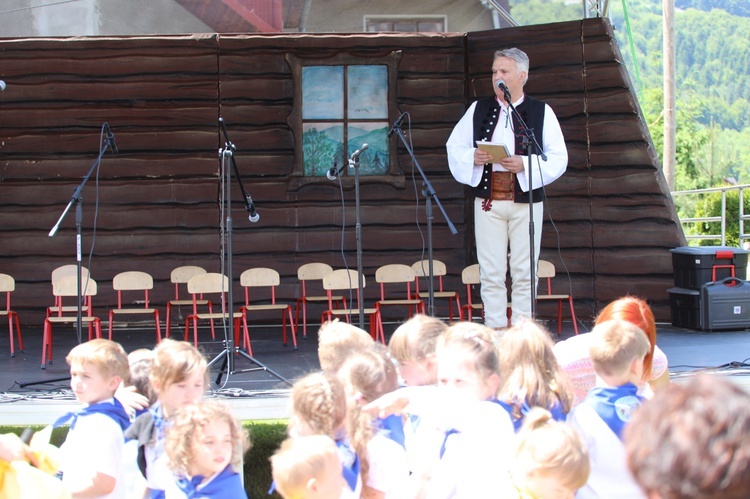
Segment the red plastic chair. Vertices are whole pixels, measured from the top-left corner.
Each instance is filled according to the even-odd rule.
[[[295,306],[295,324],[298,332],[299,328],[299,319],[300,309],[302,312],[303,338],[307,338],[307,303],[319,303],[325,305],[329,302],[327,294],[319,295],[308,295],[307,283],[320,281],[322,287],[322,278],[333,270],[331,266],[327,264],[319,262],[312,262],[300,266],[297,272],[297,276],[300,283],[301,295],[297,298]],[[346,309],[346,300],[344,296],[338,295],[332,297],[335,304],[341,303],[342,307]]]
[[[113,279],[113,289],[117,291],[118,304],[116,309],[110,309],[109,314],[109,339],[112,340],[112,336],[114,319],[116,315],[137,315],[144,314],[153,315],[155,324],[156,338],[157,343],[161,341],[161,335],[158,309],[149,307],[149,290],[153,289],[153,279],[151,275],[145,272],[137,271],[127,271],[117,274]],[[123,308],[122,303],[122,295],[124,291],[127,292],[139,291],[143,292],[144,306]]]
[[[390,306],[395,306],[408,307],[408,317],[413,317],[415,308],[418,313],[425,313],[425,304],[423,300],[418,297],[414,297],[411,290],[411,284],[415,282],[416,277],[413,268],[407,265],[399,264],[388,264],[380,267],[376,270],[375,278],[380,287],[380,298],[375,305],[379,312],[383,307]],[[386,298],[386,285],[394,285],[397,284],[405,284],[404,293],[397,298],[393,298],[393,293],[390,298]]]
[[[243,314],[243,320],[247,332],[247,317],[260,312],[269,311],[280,311],[281,315],[283,331],[282,336],[283,346],[287,346],[287,317],[291,330],[294,349],[298,349],[296,334],[296,329],[292,311],[292,305],[285,303],[276,303],[276,288],[280,283],[280,277],[278,272],[273,269],[262,267],[258,267],[245,270],[240,277],[240,284],[244,288],[245,304],[239,309]],[[264,303],[252,302],[250,298],[250,288],[268,288],[269,292],[269,303]],[[249,337],[246,340],[249,346]]]
[[[198,320],[209,320],[212,324],[213,329],[213,321],[217,319],[225,320],[231,318],[233,323],[234,339],[236,345],[239,340],[240,322],[244,315],[240,312],[234,312],[230,313],[227,309],[231,309],[231,305],[227,305],[226,298],[229,284],[227,276],[217,273],[206,273],[193,276],[187,283],[188,292],[193,296],[193,313],[188,316],[186,320],[185,333],[184,341],[188,341],[191,323],[193,327],[193,339],[194,345],[197,349],[198,343]],[[207,294],[216,294],[220,295],[220,302],[222,305],[222,312],[198,313],[198,297]],[[248,352],[252,355],[249,343],[249,335],[245,324],[244,333],[244,337],[248,338],[247,343]]]
[[[57,305],[57,315],[52,315],[46,318],[44,322],[42,356],[41,368],[45,369],[47,363],[52,364],[52,346],[53,342],[52,329],[53,324],[77,324],[77,315],[63,315],[65,308],[77,308],[77,306],[66,306],[62,305],[64,297],[78,297],[79,295],[76,275],[70,275],[58,279],[53,285],[53,292]],[[93,316],[92,307],[92,296],[97,295],[97,284],[94,279],[83,279],[81,285],[83,289],[82,294],[86,315],[82,316],[82,324],[88,325],[88,340],[93,339],[95,330],[97,338],[101,338],[101,323],[99,317]]]
[[[460,302],[459,292],[455,291],[445,290],[443,286],[443,278],[447,273],[446,265],[442,261],[433,259],[433,277],[437,277],[438,289],[433,291],[433,295],[434,299],[443,299],[448,301],[449,311],[449,320],[452,324],[454,316],[454,303],[459,316],[459,320],[463,321],[463,311]],[[428,299],[429,295],[427,291],[420,291],[420,278],[425,278],[425,283],[429,276],[429,260],[422,260],[412,264],[412,268],[416,276],[416,291],[415,296],[424,300]]]
[[[10,344],[10,353],[11,357],[15,357],[13,330],[15,320],[15,327],[20,351],[23,351],[23,345],[20,326],[19,323],[18,314],[12,310],[11,303],[11,294],[15,289],[15,281],[13,277],[7,274],[0,273],[0,292],[6,292],[6,305],[5,310],[0,310],[0,316],[7,316],[9,324]]]
[[[170,279],[174,286],[174,298],[167,301],[166,310],[165,337],[170,337],[172,306],[188,306],[193,307],[193,299],[180,299],[180,285],[187,285],[188,281],[195,275],[207,273],[204,268],[197,266],[181,266],[171,270]],[[213,313],[211,301],[205,299],[201,296],[197,299],[196,304],[200,306],[207,306],[209,313]],[[212,339],[215,339],[215,330],[212,322],[211,327]]]
[[[349,324],[351,321],[351,315],[358,315],[360,303],[359,288],[359,273],[355,270],[339,269],[331,272],[323,277],[323,286],[327,293],[328,297],[328,309],[321,315],[321,323],[332,320],[335,317],[343,317]],[[364,314],[369,317],[370,329],[370,334],[375,341],[380,341],[385,345],[383,326],[379,308],[363,308]],[[346,290],[356,292],[356,304],[357,308],[345,308],[341,309],[334,307],[333,291],[343,291]],[[364,289],[366,282],[362,275],[362,286]]]
[[[568,294],[553,294],[552,289],[551,280],[556,274],[555,265],[551,262],[539,259],[538,264],[537,276],[539,280],[546,279],[546,293],[540,292],[536,295],[537,302],[542,301],[558,301],[558,311],[557,315],[558,321],[558,327],[557,334],[560,335],[562,331],[562,307],[563,301],[567,301],[569,306],[571,317],[573,323],[575,334],[578,335],[577,320],[575,314],[572,296]]]

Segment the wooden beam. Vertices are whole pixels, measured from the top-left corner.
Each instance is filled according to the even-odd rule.
[[[282,32],[282,26],[275,26],[269,23],[255,13],[255,9],[250,9],[240,0],[223,0],[221,1],[231,8],[247,21],[257,28],[260,32]],[[277,9],[275,8],[270,9],[276,14]],[[276,6],[276,2],[274,2],[274,7]]]

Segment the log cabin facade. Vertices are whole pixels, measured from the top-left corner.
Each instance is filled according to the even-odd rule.
[[[529,53],[531,64],[527,93],[548,101],[559,117],[569,150],[568,172],[547,189],[541,257],[553,261],[559,272],[554,287],[567,293],[568,276],[579,319],[591,319],[605,303],[628,292],[649,299],[659,319],[669,320],[668,288],[673,284],[670,250],[686,242],[611,27],[605,18],[555,24],[467,33],[417,34],[269,34],[23,39],[0,39],[0,76],[9,86],[0,96],[0,272],[11,274],[18,283],[12,300],[24,323],[41,325],[44,307],[51,303],[50,270],[75,261],[75,216],[71,211],[54,239],[47,236],[98,153],[101,124],[107,121],[116,135],[119,155],[106,154],[83,190],[83,262],[100,286],[94,306],[102,312],[116,304],[111,278],[123,270],[143,270],[155,276],[154,304],[163,304],[171,292],[169,273],[175,266],[195,264],[219,272],[222,218],[219,194],[222,138],[217,119],[224,118],[236,148],[235,158],[244,184],[262,216],[258,224],[249,224],[236,185],[233,193],[235,297],[239,297],[238,277],[245,268],[268,265],[282,273],[279,299],[292,300],[298,294],[297,266],[314,260],[343,268],[341,240],[349,267],[357,267],[353,182],[344,178],[343,203],[337,182],[300,182],[296,172],[301,136],[293,114],[298,91],[291,60],[321,60],[343,54],[370,61],[397,56],[391,119],[409,111],[411,126],[406,130],[419,160],[458,231],[454,237],[437,209],[433,225],[435,257],[448,264],[446,287],[463,291],[460,269],[475,262],[471,202],[467,189],[453,180],[447,166],[444,144],[453,127],[473,99],[491,93],[490,66],[494,50],[515,45]],[[363,268],[368,280],[366,298],[375,297],[374,270],[385,263],[412,263],[422,258],[424,246],[416,221],[426,230],[420,180],[413,181],[411,160],[403,146],[391,138],[393,176],[361,179]]]

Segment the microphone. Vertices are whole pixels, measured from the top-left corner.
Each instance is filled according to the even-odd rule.
[[[106,135],[106,139],[110,146],[112,150],[113,154],[118,154],[119,150],[117,146],[115,141],[115,137],[108,124],[105,121],[104,126]]]
[[[394,123],[393,127],[388,131],[387,137],[389,138],[394,134],[397,129],[401,127],[402,123],[407,115],[409,113],[405,112],[403,112]]]
[[[509,103],[511,102],[511,95],[509,90],[506,84],[503,80],[498,80],[495,84],[495,86],[503,92],[505,100]]]
[[[369,148],[369,144],[365,143],[361,146],[361,148],[355,151],[351,156],[350,160],[355,162],[359,160],[360,155],[366,150]]]
[[[345,165],[344,165],[340,168],[337,167],[337,163],[334,161],[333,165],[329,170],[326,175],[329,180],[335,180],[339,175],[343,169]]]
[[[7,86],[5,82],[2,80],[0,80],[0,91],[4,91],[5,90]]]
[[[250,195],[247,195],[246,202],[246,208],[249,213],[248,220],[253,223],[257,223],[260,217],[256,210],[254,203]]]

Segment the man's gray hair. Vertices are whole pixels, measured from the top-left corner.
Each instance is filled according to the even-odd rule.
[[[524,85],[528,79],[529,69],[529,58],[527,54],[521,50],[515,47],[513,48],[505,49],[496,51],[494,55],[494,59],[501,57],[509,58],[514,61],[518,70],[527,74],[524,80]]]

